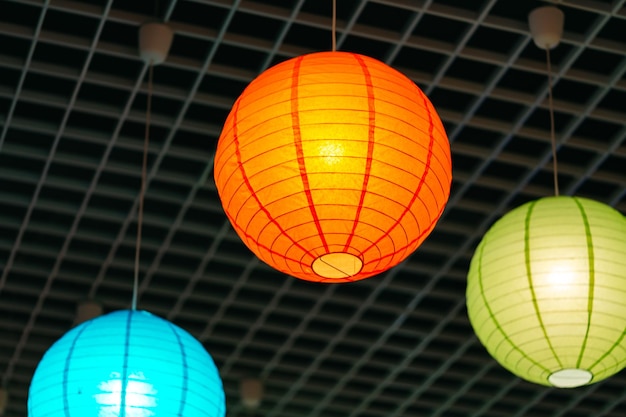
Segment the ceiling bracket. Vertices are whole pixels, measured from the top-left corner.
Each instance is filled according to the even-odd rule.
[[[562,38],[564,22],[564,15],[562,11],[556,7],[552,6],[542,6],[531,11],[528,17],[531,34],[536,45],[542,49],[551,49],[557,46]]]
[[[144,23],[140,28],[139,37],[139,43],[140,57],[145,63],[155,65],[161,64],[167,57],[173,38],[173,31],[166,23],[152,21]]]

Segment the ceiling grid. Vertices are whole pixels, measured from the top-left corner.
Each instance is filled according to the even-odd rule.
[[[167,61],[154,68],[150,143],[142,243],[138,305],[181,326],[202,341],[215,360],[225,384],[228,417],[251,417],[239,398],[239,381],[245,377],[260,377],[266,390],[255,416],[274,417],[563,417],[616,417],[626,414],[626,388],[624,372],[595,385],[571,390],[540,388],[514,376],[493,361],[474,335],[465,312],[465,279],[473,251],[486,230],[503,214],[522,203],[554,193],[547,96],[546,52],[534,46],[526,20],[529,12],[549,1],[474,0],[337,0],[337,49],[370,55],[407,74],[430,97],[450,137],[454,172],[450,202],[430,237],[406,262],[379,276],[344,285],[313,284],[282,275],[257,260],[241,242],[224,216],[213,180],[213,159],[219,133],[232,103],[251,80],[267,67],[299,54],[331,49],[332,0],[157,0],[151,3],[116,0],[0,0],[0,370],[11,397],[4,417],[25,417],[28,387],[36,365],[50,345],[72,327],[77,303],[87,299],[99,300],[106,312],[129,307],[131,300],[149,68],[138,57],[137,38],[140,24],[156,17],[169,22],[176,35]],[[560,194],[588,196],[626,213],[626,0],[562,0],[557,3],[566,16],[563,42],[551,52]]]

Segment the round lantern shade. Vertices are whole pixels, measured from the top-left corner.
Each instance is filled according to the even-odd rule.
[[[310,281],[325,282],[355,281],[378,274],[398,264],[413,252],[432,231],[448,200],[451,180],[450,146],[443,126],[430,101],[410,79],[380,61],[358,54],[342,52],[319,52],[293,58],[269,69],[252,81],[235,103],[225,123],[216,151],[214,173],[216,184],[226,215],[243,242],[263,261],[286,274]]]
[[[502,366],[525,380],[544,385],[569,388],[597,382],[619,372],[626,363],[626,220],[619,212],[604,204],[583,198],[561,196],[543,198],[523,205],[511,211],[493,225],[478,246],[471,262],[467,285],[467,305],[469,318],[479,339],[489,352]]]
[[[116,416],[135,417],[161,416],[204,417],[223,417],[225,413],[225,399],[220,377],[213,361],[202,345],[186,331],[167,321],[144,311],[122,310],[105,315],[83,323],[69,331],[48,350],[36,369],[29,391],[28,406],[28,417]]]

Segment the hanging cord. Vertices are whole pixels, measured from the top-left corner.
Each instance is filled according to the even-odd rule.
[[[554,107],[553,109],[552,82],[552,73],[551,69],[550,48],[546,46],[546,59],[547,63],[548,83],[548,97],[550,118],[551,132],[550,131],[551,137],[552,154],[553,164],[553,170],[554,182],[555,196],[559,196],[558,174],[557,163],[557,150],[555,134]]]
[[[137,302],[139,282],[139,266],[143,217],[144,199],[146,188],[147,166],[147,160],[150,131],[151,113],[152,90],[153,76],[153,67],[152,63],[149,63],[148,89],[147,94],[146,114],[145,131],[141,180],[137,224],[137,232],[136,243],[135,260],[134,277],[132,303],[132,310],[136,310],[137,306]]]
[[[336,50],[336,0],[333,0],[332,3],[332,51],[335,52]]]

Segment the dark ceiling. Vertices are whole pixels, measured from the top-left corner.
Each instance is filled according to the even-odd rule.
[[[36,365],[47,348],[72,326],[78,303],[89,298],[99,301],[106,312],[129,307],[131,301],[147,88],[147,66],[138,58],[137,35],[140,24],[155,17],[168,21],[176,33],[167,62],[154,68],[154,88],[138,305],[185,328],[202,341],[215,360],[223,378],[229,417],[249,416],[240,403],[239,382],[244,377],[262,378],[266,393],[255,417],[592,417],[626,416],[626,372],[589,387],[568,390],[544,388],[522,381],[495,363],[474,336],[465,311],[465,278],[473,250],[488,227],[506,211],[529,200],[553,194],[546,56],[529,37],[527,14],[544,1],[484,0],[337,0],[337,49],[375,56],[408,75],[424,90],[440,113],[451,142],[454,176],[450,203],[432,235],[405,263],[379,276],[351,284],[314,284],[279,274],[257,260],[238,239],[222,211],[213,181],[212,164],[217,138],[231,104],[250,80],[269,66],[290,57],[331,48],[332,0],[190,0],[144,1],[0,0],[0,370],[10,398],[5,417],[26,417],[27,390]],[[566,0],[558,2],[566,17],[562,43],[551,51],[560,194],[587,196],[626,212],[626,0]]]

